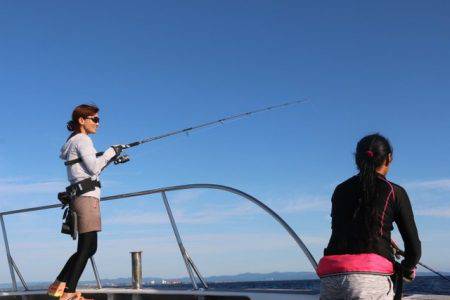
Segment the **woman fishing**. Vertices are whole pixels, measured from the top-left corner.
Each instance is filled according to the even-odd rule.
[[[99,176],[101,172],[122,150],[121,146],[112,146],[105,151],[102,156],[96,157],[96,150],[89,135],[96,133],[99,125],[99,107],[83,104],[76,107],[72,114],[72,118],[67,124],[68,131],[73,131],[61,149],[60,158],[67,161],[81,158],[81,162],[67,166],[68,179],[74,192],[71,205],[72,209],[76,212],[79,236],[77,250],[68,260],[53,284],[48,289],[48,295],[58,297],[62,300],[85,300],[81,294],[76,292],[78,281],[90,257],[95,254],[97,247],[97,232],[101,231],[100,204],[100,187]]]
[[[404,260],[400,263],[404,279],[410,281],[414,279],[416,265],[419,261],[421,254],[421,244],[418,235],[410,201],[405,190],[400,186],[389,181],[386,177],[392,162],[392,148],[388,140],[379,134],[372,134],[363,138],[358,142],[355,155],[356,163],[359,173],[340,184],[336,188],[332,197],[332,233],[327,247],[324,251],[324,257],[320,260],[317,272],[321,280],[321,299],[393,299],[394,295],[392,282],[390,277],[394,272],[394,258],[391,245],[391,233],[394,221],[401,233],[405,248]]]

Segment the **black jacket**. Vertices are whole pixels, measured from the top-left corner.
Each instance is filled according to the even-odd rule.
[[[364,225],[365,219],[360,204],[362,196],[362,188],[359,176],[354,176],[337,186],[332,197],[332,234],[328,246],[324,251],[325,255],[376,253],[394,262],[391,244],[391,233],[394,221],[396,223],[404,242],[405,248],[405,258],[402,263],[404,267],[412,269],[419,261],[421,254],[421,243],[419,239],[410,201],[406,192],[401,186],[390,182],[380,175],[377,180],[378,195],[372,202],[375,207],[375,213],[371,219],[369,232]]]

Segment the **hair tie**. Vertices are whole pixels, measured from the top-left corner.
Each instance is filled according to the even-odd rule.
[[[75,123],[72,119],[71,121],[67,122],[67,129],[70,131],[74,131],[75,129]]]
[[[374,156],[374,154],[371,150],[367,150],[369,151],[366,151],[366,153],[369,158],[373,158]]]

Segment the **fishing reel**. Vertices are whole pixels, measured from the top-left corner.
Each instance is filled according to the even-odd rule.
[[[125,155],[121,155],[117,157],[114,161],[114,163],[115,165],[125,163],[129,161],[130,161],[130,157],[128,155],[124,154]]]

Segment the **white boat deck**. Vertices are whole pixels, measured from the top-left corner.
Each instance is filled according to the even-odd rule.
[[[161,290],[148,288],[136,290],[132,289],[114,288],[105,288],[101,289],[82,289],[80,290],[86,297],[98,300],[123,300],[127,299],[138,300],[144,300],[148,299],[155,300],[173,300],[177,299],[184,300],[246,300],[286,300],[299,299],[297,300],[319,299],[319,295],[309,295],[301,294],[302,291],[285,290],[267,291],[262,290],[242,291],[228,291],[206,290]],[[4,299],[49,299],[45,291],[29,291],[27,292],[6,292],[0,293],[0,297]]]
[[[315,300],[319,299],[319,295],[311,295],[305,294],[300,290],[262,290],[228,291],[206,290],[163,290],[147,288],[138,290],[121,288],[105,288],[101,289],[82,289],[80,290],[86,297],[98,300],[187,300],[295,300]],[[15,292],[4,292],[0,293],[1,298],[6,300],[13,299],[30,300],[53,299],[46,295],[46,291],[39,291]],[[437,300],[450,299],[450,296],[430,295],[411,295],[403,298],[406,299],[424,299]]]

